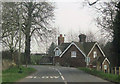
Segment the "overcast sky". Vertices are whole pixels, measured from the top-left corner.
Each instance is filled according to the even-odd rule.
[[[77,33],[81,32],[79,33],[85,33],[86,35],[86,32],[91,31],[95,34],[99,29],[97,27],[95,21],[95,19],[97,16],[96,12],[93,7],[90,7],[86,2],[85,4],[85,0],[55,0],[55,8],[56,6],[55,11],[55,27],[59,27],[60,33],[63,34],[67,35],[69,31],[72,31]],[[36,45],[37,46],[34,48],[32,47],[32,52],[36,52],[40,50],[41,49],[37,48],[38,46]],[[97,0],[95,0],[88,0],[92,3],[93,2]],[[35,46],[35,45],[31,45],[34,46]],[[100,0],[102,1],[104,0]],[[98,33],[99,35],[99,32]]]
[[[79,31],[84,33],[89,30],[94,31],[96,31],[97,30],[94,22],[94,17],[93,17],[95,13],[93,12],[95,11],[91,10],[93,8],[84,7],[83,4],[82,0],[78,2],[71,2],[73,1],[69,2],[58,2],[56,3],[56,7],[57,7],[55,11],[55,19],[56,17],[55,21],[55,25],[59,27],[60,31],[62,34],[66,34],[67,32],[71,30],[77,32]]]

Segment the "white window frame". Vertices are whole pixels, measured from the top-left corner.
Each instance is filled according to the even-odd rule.
[[[104,65],[104,69],[107,70],[107,65]]]
[[[97,51],[94,51],[93,54],[93,58],[96,58],[97,56]]]
[[[90,57],[86,57],[85,61],[87,64],[88,66],[90,62]]]
[[[93,67],[96,68],[95,64]]]
[[[71,51],[71,56],[72,58],[76,58],[76,51]]]
[[[60,52],[58,48],[55,52],[55,56],[59,56],[60,54]]]

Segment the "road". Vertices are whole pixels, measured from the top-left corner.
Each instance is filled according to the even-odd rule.
[[[28,67],[32,67],[38,70],[33,74],[32,74],[21,80],[18,82],[44,82],[48,83],[52,82],[52,83],[56,82],[55,84],[58,82],[59,83],[63,84],[74,83],[78,83],[83,82],[81,83],[85,82],[84,83],[86,82],[88,82],[86,83],[91,82],[91,84],[96,83],[94,82],[101,83],[99,82],[107,84],[106,83],[110,84],[109,83],[109,82],[100,78],[86,73],[82,71],[77,69],[78,68],[68,67],[52,66],[48,66],[36,65],[32,66],[32,65]]]

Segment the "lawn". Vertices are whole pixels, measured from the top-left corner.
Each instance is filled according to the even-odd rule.
[[[103,79],[113,82],[120,82],[120,75],[116,75],[107,73],[105,73],[102,71],[98,71],[94,69],[84,68],[77,68],[81,70],[82,70],[87,73],[100,77]]]
[[[14,82],[19,80],[34,72],[37,71],[33,68],[28,68],[21,66],[22,72],[23,73],[18,73],[19,69],[17,67],[13,67],[9,69],[2,71],[2,82]]]

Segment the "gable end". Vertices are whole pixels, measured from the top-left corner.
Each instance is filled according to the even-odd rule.
[[[105,58],[102,64],[104,64],[105,60],[106,61],[110,64],[110,61],[106,58]]]
[[[73,45],[86,57],[86,56],[82,50],[73,42],[63,51],[63,52],[60,56],[61,58],[63,54]]]
[[[93,45],[93,46],[89,53],[88,53],[87,57],[88,57],[95,47],[96,45],[100,51],[105,58],[105,55],[101,48],[100,47],[97,42]]]

